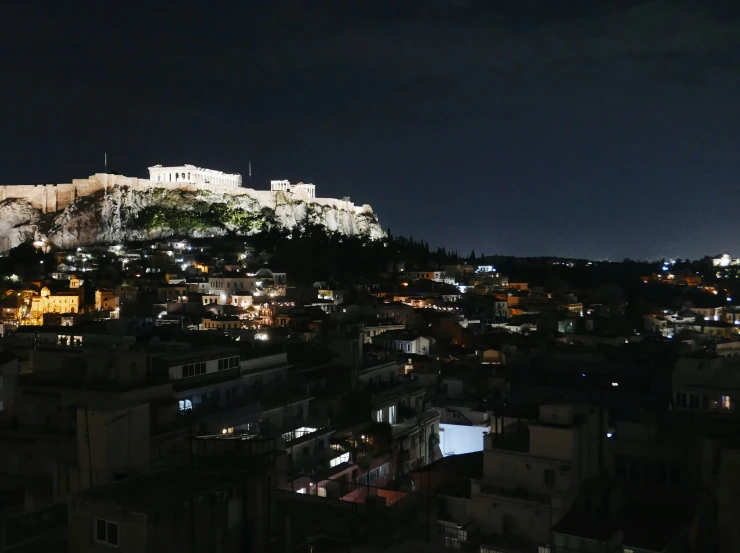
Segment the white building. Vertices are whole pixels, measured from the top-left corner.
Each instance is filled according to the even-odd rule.
[[[240,174],[228,174],[220,171],[196,167],[192,165],[187,164],[180,166],[164,167],[160,165],[149,167],[150,181],[160,183],[189,183],[197,185],[208,184],[226,188],[238,188],[242,186],[242,178]]]
[[[235,276],[231,277],[225,276],[215,276],[208,279],[208,295],[217,295],[221,294],[225,297],[235,295],[241,296],[247,293],[252,294],[258,291],[257,285],[258,277]]]
[[[469,532],[480,534],[480,551],[497,549],[493,545],[496,539],[529,543],[547,550],[552,526],[568,513],[577,495],[580,483],[598,473],[599,416],[596,412],[587,408],[583,414],[577,414],[571,406],[541,406],[539,420],[530,422],[520,429],[516,423],[485,436],[483,477],[472,480],[469,497],[443,496],[446,503],[445,517],[439,521],[444,525],[458,525],[470,522],[464,535],[452,534],[448,536],[449,545],[459,549],[462,541],[467,541]],[[489,537],[492,541],[490,547],[486,543]]]
[[[429,338],[420,335],[413,331],[401,330],[391,330],[377,334],[372,339],[372,343],[389,350],[395,350],[408,353],[423,355],[428,355],[431,343]]]
[[[445,271],[433,271],[410,271],[405,273],[406,277],[412,280],[423,280],[421,279],[431,280],[435,282],[444,283],[454,285],[455,283],[454,278],[448,277]]]
[[[271,180],[271,191],[276,192],[280,191],[290,193],[295,196],[299,196],[309,198],[316,198],[315,189],[315,185],[311,184],[307,184],[300,182],[296,184],[292,184],[287,180]]]
[[[712,262],[714,267],[727,267],[733,265],[740,265],[740,259],[736,258],[732,259],[728,253],[725,253],[717,258],[713,258]]]

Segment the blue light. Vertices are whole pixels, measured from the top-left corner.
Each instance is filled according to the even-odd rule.
[[[609,432],[606,435],[609,439],[613,437],[613,433]]]
[[[582,377],[586,377],[586,373],[582,373]]]

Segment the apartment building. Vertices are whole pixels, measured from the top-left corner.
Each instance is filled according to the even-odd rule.
[[[576,498],[581,482],[598,473],[599,416],[595,410],[562,405],[540,406],[539,418],[520,421],[485,435],[483,477],[471,480],[468,497],[449,495],[444,498],[446,520],[441,520],[449,547],[473,547],[482,551],[519,551],[549,546],[551,528],[568,513]]]
[[[677,362],[672,377],[674,407],[678,410],[709,412],[734,416],[740,408],[740,359],[731,354],[722,355],[716,352],[702,352],[694,355],[680,357]]]
[[[222,551],[264,550],[270,538],[278,529],[275,513],[274,487],[281,484],[281,454],[272,440],[258,439],[243,440],[239,437],[212,436],[196,438],[192,446],[193,466],[156,472],[75,494],[69,501],[69,550],[83,552],[115,551],[139,553],[179,550],[208,553]]]

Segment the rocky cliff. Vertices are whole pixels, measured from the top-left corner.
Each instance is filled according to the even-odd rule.
[[[375,214],[369,206],[344,208],[341,201],[328,201],[295,200],[281,193],[272,194],[267,201],[263,194],[244,193],[237,195],[210,192],[157,188],[140,191],[123,185],[103,192],[79,198],[62,211],[44,214],[23,199],[10,199],[0,202],[0,251],[6,251],[28,240],[46,240],[49,245],[64,249],[87,245],[162,238],[172,236],[207,237],[231,234],[252,235],[272,226],[289,229],[306,224],[322,224],[328,231],[351,235],[361,235],[376,239],[383,236],[383,231]]]

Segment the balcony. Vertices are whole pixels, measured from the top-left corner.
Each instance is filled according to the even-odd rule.
[[[289,443],[294,440],[298,440],[306,436],[327,428],[331,425],[328,418],[318,417],[307,417],[303,418],[284,416],[280,430],[285,440]]]
[[[547,493],[547,490],[537,489],[531,489],[524,485],[512,485],[511,482],[498,479],[485,478],[471,481],[471,491],[473,495],[480,494],[492,496],[500,499],[539,505],[543,505],[554,510],[559,510],[563,508],[566,503],[566,498],[571,494],[571,490],[561,491],[553,490],[552,493]]]
[[[550,496],[546,494],[535,493],[522,486],[516,486],[506,485],[502,482],[488,480],[474,481],[472,484],[472,494],[478,493],[482,494],[540,504],[545,503],[549,503]]]
[[[261,419],[263,412],[259,402],[237,398],[223,403],[210,402],[194,404],[193,408],[182,412],[183,416],[190,417],[206,423],[230,422],[232,426],[235,420],[239,420],[237,424],[244,424],[248,422],[256,422]]]
[[[304,455],[298,455],[296,459],[292,464],[291,471],[295,477],[300,474],[311,474],[320,479],[332,479],[335,475],[349,470],[352,466],[351,452],[340,451],[324,448],[318,448],[312,454]]]
[[[428,410],[403,422],[392,425],[392,433],[394,438],[395,438],[407,433],[413,433],[413,431],[439,421],[441,417],[440,413],[435,410]]]
[[[307,384],[302,382],[275,382],[275,383],[264,385],[257,385],[247,391],[248,396],[252,398],[260,401],[265,411],[288,404],[293,403],[309,398],[309,389]]]
[[[422,386],[417,380],[412,380],[406,381],[392,383],[379,389],[371,389],[372,393],[371,400],[373,405],[380,403],[392,398],[404,395],[407,395],[417,391],[424,391]]]

